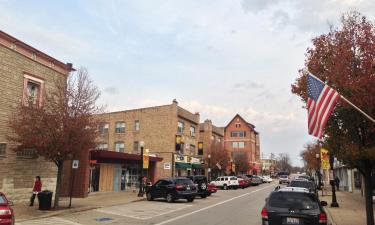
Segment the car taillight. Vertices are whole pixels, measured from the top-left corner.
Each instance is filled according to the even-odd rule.
[[[8,209],[3,209],[1,210],[0,211],[0,219],[10,219],[12,215],[12,211]]]
[[[268,219],[268,213],[266,209],[267,208],[263,208],[261,212],[261,214],[262,218],[267,219]]]
[[[326,223],[327,221],[327,215],[323,212],[321,212],[319,216],[319,223]]]
[[[176,189],[183,189],[185,187],[183,185],[179,184],[177,186],[176,184]]]

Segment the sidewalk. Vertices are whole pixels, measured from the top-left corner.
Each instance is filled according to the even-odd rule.
[[[83,211],[109,206],[124,204],[138,201],[142,201],[146,198],[137,197],[138,192],[125,191],[127,192],[106,192],[90,193],[87,198],[72,198],[72,207],[68,209],[69,202],[69,198],[60,198],[60,208],[57,210],[50,210],[44,211],[38,210],[38,200],[36,199],[33,207],[29,207],[29,202],[19,203],[14,205],[13,207],[15,214],[16,222],[20,222],[31,219],[42,218]]]
[[[339,207],[335,208],[330,207],[332,200],[332,196],[330,190],[327,195],[322,196],[320,191],[319,193],[321,201],[325,201],[329,204],[325,209],[330,222],[331,221],[333,225],[362,225],[366,224],[366,218],[365,201],[363,196],[362,198],[360,191],[356,191],[352,193],[342,191],[336,192],[337,200]]]

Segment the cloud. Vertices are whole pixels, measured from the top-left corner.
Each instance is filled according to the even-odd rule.
[[[108,94],[111,95],[115,95],[119,93],[119,91],[116,87],[112,86],[110,87],[106,87],[103,91],[103,92]]]
[[[249,12],[255,12],[257,13],[266,9],[270,6],[278,2],[278,0],[242,0],[241,3],[242,9],[243,7],[244,12],[248,13]]]
[[[264,85],[262,84],[257,83],[250,80],[245,80],[247,81],[236,83],[233,85],[234,90],[235,89],[260,89],[264,87]]]

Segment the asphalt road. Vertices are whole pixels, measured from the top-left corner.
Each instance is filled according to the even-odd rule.
[[[269,184],[263,184],[259,186],[235,190],[221,190],[209,197],[204,199],[197,197],[194,202],[189,203],[185,200],[180,200],[174,203],[168,203],[163,200],[150,201],[144,201],[108,207],[56,217],[47,218],[45,219],[25,221],[21,223],[17,223],[17,225],[34,225],[38,224],[69,225],[97,225],[101,224],[136,225],[140,224],[151,225],[171,225],[175,224],[184,225],[195,225],[199,224],[204,225],[225,225],[229,224],[238,225],[260,225],[260,211],[269,192],[276,186],[276,182]]]

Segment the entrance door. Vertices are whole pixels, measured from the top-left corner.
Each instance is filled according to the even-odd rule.
[[[118,165],[117,164],[114,168],[113,186],[113,191],[114,191],[118,192],[120,189],[121,174],[122,170],[121,172],[121,167]]]
[[[126,189],[126,174],[127,170],[123,168],[121,170],[121,191],[125,191]]]

